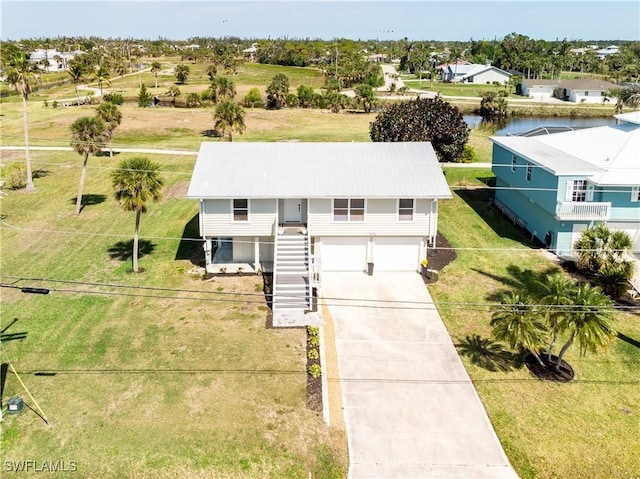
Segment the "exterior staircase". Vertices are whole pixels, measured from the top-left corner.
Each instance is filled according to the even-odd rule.
[[[304,228],[285,228],[276,238],[274,265],[272,306],[274,326],[300,326],[309,324],[311,317],[307,317],[307,313],[311,308],[311,287],[309,279],[309,247],[308,234]]]

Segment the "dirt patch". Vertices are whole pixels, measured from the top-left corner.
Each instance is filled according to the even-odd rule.
[[[188,189],[189,185],[189,181],[182,181],[177,183],[166,188],[163,195],[163,199],[166,200],[174,198],[181,199],[185,199]]]

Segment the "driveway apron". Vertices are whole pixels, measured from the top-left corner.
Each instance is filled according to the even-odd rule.
[[[322,296],[334,320],[336,332],[336,342],[350,457],[349,479],[370,478],[517,478],[499,442],[480,400],[425,286],[417,273],[376,273],[371,276],[359,273],[324,273],[322,279]]]

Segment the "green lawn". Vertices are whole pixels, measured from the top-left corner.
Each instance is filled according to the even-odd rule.
[[[84,195],[89,202],[77,218],[72,211],[79,174],[78,154],[33,152],[35,166],[41,170],[36,192],[10,191],[2,198],[1,265],[3,284],[15,281],[10,277],[59,279],[74,283],[41,282],[31,278],[17,284],[56,289],[46,296],[21,294],[18,290],[2,288],[2,312],[3,345],[10,359],[50,422],[50,428],[31,410],[19,416],[6,416],[2,428],[2,461],[37,460],[76,461],[80,477],[133,477],[142,478],[205,477],[238,478],[291,477],[343,477],[346,466],[346,446],[342,432],[326,426],[319,414],[306,409],[305,333],[301,330],[266,328],[267,311],[260,277],[231,275],[210,281],[189,273],[202,254],[199,243],[181,241],[182,236],[197,237],[197,203],[184,198],[195,157],[157,156],[166,182],[163,201],[151,205],[141,222],[143,274],[130,274],[130,243],[135,216],[118,208],[111,196],[109,172],[115,161],[105,157],[91,157]],[[18,395],[35,408],[12,373],[8,374],[3,399]],[[113,284],[201,291],[195,292],[135,290],[122,287],[92,286],[86,283]],[[18,153],[3,153],[3,162]]]
[[[569,384],[559,385],[536,380],[521,366],[510,370],[494,372],[475,364],[466,355],[462,358],[510,460],[522,478],[620,478],[639,477],[640,469],[637,453],[640,448],[637,413],[640,409],[639,373],[640,353],[637,342],[640,338],[639,315],[618,313],[615,323],[616,330],[636,341],[636,345],[617,339],[608,352],[580,358],[575,345],[566,356],[576,372],[576,380]],[[454,200],[441,202],[439,228],[455,247],[475,249],[458,251],[458,259],[441,271],[439,282],[429,287],[455,343],[465,342],[465,338],[476,334],[483,338],[490,338],[490,311],[485,307],[458,306],[459,303],[481,304],[496,301],[496,295],[513,287],[530,286],[535,276],[559,269],[539,251],[532,249],[527,237],[517,231],[489,205],[490,192],[482,189],[464,189],[470,186],[483,186],[492,176],[490,171],[481,169],[461,170],[447,169],[447,179],[454,189]]]

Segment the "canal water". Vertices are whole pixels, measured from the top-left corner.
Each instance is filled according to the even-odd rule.
[[[497,130],[495,136],[505,136],[509,134],[516,134],[532,130],[539,127],[577,127],[581,128],[586,127],[592,127],[614,125],[618,122],[614,117],[596,118],[573,118],[551,117],[516,117],[507,119],[506,125],[502,128]],[[465,122],[472,128],[477,126],[482,122],[482,117],[478,115],[464,115]]]

